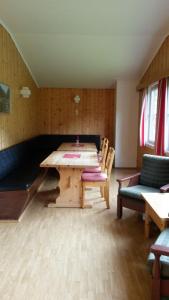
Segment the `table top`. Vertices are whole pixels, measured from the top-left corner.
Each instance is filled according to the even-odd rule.
[[[93,143],[78,143],[80,144],[74,143],[63,143],[59,146],[58,151],[81,151],[79,152],[84,151],[88,151],[97,152],[97,149],[95,144]]]
[[[164,219],[169,220],[169,193],[144,193],[142,194],[145,200],[149,205],[161,219]]]
[[[81,151],[74,152],[73,150],[72,152],[66,151],[54,151],[39,165],[42,167],[53,167],[78,168],[98,167],[99,165],[97,154],[98,153],[93,152]]]

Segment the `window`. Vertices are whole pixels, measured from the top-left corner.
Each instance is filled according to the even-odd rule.
[[[147,93],[146,105],[145,118],[145,142],[147,145],[154,146],[155,142],[156,123],[157,111],[157,106],[158,88],[158,83],[155,83],[148,88]]]
[[[165,105],[166,103],[165,112],[165,139],[164,143],[165,147],[165,152],[169,152],[169,78],[167,81],[166,96],[166,100]]]

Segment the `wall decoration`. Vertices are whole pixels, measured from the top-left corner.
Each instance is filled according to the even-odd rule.
[[[9,86],[5,85],[7,84],[0,83],[0,112],[7,113],[11,112],[10,111],[10,90]]]

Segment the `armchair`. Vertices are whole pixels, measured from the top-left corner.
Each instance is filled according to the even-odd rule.
[[[148,264],[150,271],[152,275],[152,293],[151,300],[169,299],[169,228],[167,228],[160,234],[155,243],[151,246],[150,251],[151,251],[148,257]],[[167,297],[165,298],[161,298],[162,296]]]
[[[124,207],[135,210],[144,214],[145,210],[145,202],[142,196],[142,193],[152,193],[169,192],[169,157],[158,156],[154,155],[145,154],[143,157],[143,164],[141,172],[125,178],[117,179],[117,181],[119,184],[117,199],[117,217],[120,218],[122,217],[122,211]],[[127,183],[127,185],[123,186]]]

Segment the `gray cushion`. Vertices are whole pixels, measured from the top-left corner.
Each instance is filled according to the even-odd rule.
[[[127,197],[138,199],[143,199],[142,195],[140,194],[143,193],[158,193],[161,191],[158,189],[147,186],[141,185],[136,185],[134,186],[129,187],[121,188],[119,194]]]
[[[169,278],[169,256],[164,256],[163,254],[160,258],[161,266],[161,273],[162,277]],[[169,247],[169,227],[162,232],[161,233],[155,242],[155,244],[163,246]],[[148,257],[148,265],[151,272],[152,272],[152,268],[155,257],[153,253],[150,253]]]
[[[169,183],[169,157],[167,157],[152,155],[145,154],[143,157],[143,164],[141,172],[140,180],[140,184],[156,188],[159,188]]]

